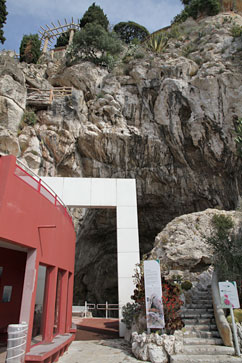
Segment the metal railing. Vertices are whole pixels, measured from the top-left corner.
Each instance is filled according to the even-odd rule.
[[[73,313],[83,313],[85,318],[86,318],[88,314],[87,314],[88,312],[93,310],[95,311],[100,310],[104,310],[106,318],[109,318],[109,316],[108,312],[111,311],[117,311],[120,309],[120,305],[118,304],[110,304],[107,302],[104,304],[100,304],[88,303],[86,300],[84,306],[73,306],[73,310],[72,308]]]
[[[43,180],[23,163],[20,160],[16,159],[16,161],[15,176],[16,176],[29,185],[39,193],[42,195],[58,208],[68,219],[71,223],[73,226],[73,222],[69,211],[67,207],[61,199]]]
[[[117,310],[118,312],[119,308],[119,304],[108,304],[108,302],[104,303],[106,304],[97,304],[97,310],[105,310],[106,319],[107,317],[108,319],[108,312],[110,311]]]

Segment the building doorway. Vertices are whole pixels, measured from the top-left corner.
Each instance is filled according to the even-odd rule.
[[[5,243],[0,241],[0,345],[6,345],[7,339],[7,328],[9,324],[15,324],[19,323],[24,280],[26,263],[27,253],[19,248],[15,247],[14,245]]]

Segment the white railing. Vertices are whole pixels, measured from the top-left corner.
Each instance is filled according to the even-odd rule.
[[[110,304],[107,302],[104,304],[98,304],[88,303],[86,300],[84,306],[73,306],[72,308],[72,312],[80,314],[83,313],[85,318],[87,317],[89,311],[96,310],[104,310],[106,318],[109,318],[109,316],[108,312],[116,310],[117,312],[120,308],[120,305],[118,304]]]
[[[108,319],[108,311],[117,310],[119,310],[119,304],[108,304],[108,302],[104,303],[106,304],[97,304],[97,310],[105,310],[106,319],[107,317]]]

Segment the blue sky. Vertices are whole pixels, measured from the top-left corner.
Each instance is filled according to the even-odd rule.
[[[51,26],[51,22],[57,23],[58,18],[63,25],[65,17],[69,22],[73,16],[75,21],[83,16],[84,13],[93,2],[88,0],[6,0],[8,15],[7,22],[3,29],[6,40],[4,44],[0,44],[0,50],[5,49],[15,50],[18,54],[21,40],[24,34],[38,33],[40,26],[46,27],[46,24]],[[182,8],[181,0],[100,0],[95,3],[100,6],[108,17],[110,24],[114,25],[119,22],[132,20],[146,27],[151,32],[169,25],[174,16],[178,14]]]

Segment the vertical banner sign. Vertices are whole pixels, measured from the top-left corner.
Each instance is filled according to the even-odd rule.
[[[145,291],[146,311],[147,327],[148,329],[153,328],[159,329],[164,328],[165,324],[164,317],[164,313],[162,299],[161,274],[160,276],[160,264],[158,260],[149,260],[144,262],[144,275]]]
[[[240,308],[240,304],[238,294],[236,282],[234,281],[232,282],[227,281],[223,282],[219,282],[219,286],[221,301],[221,307],[224,308]]]

